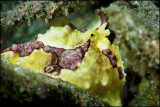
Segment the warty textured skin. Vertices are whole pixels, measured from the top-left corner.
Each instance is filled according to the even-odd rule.
[[[91,23],[91,25],[87,26],[86,30],[82,32],[76,29],[72,29],[70,26],[66,25],[63,27],[56,27],[52,26],[45,34],[38,34],[37,43],[43,43],[43,49],[35,49],[29,56],[21,57],[17,54],[15,54],[11,51],[6,52],[2,54],[14,64],[23,68],[27,68],[34,71],[50,76],[54,78],[60,78],[65,81],[67,81],[80,87],[86,90],[94,96],[96,96],[100,99],[104,101],[109,102],[110,105],[115,106],[121,105],[121,100],[122,90],[125,80],[126,73],[124,73],[123,62],[121,58],[118,45],[111,44],[107,37],[110,33],[109,29],[105,29],[107,24],[104,16],[101,11],[97,10],[95,19],[97,23]],[[112,54],[108,55],[104,54],[105,50],[110,50]],[[59,74],[57,71],[60,67],[62,67]],[[58,52],[60,48],[62,52]],[[52,72],[55,68],[56,72]],[[59,54],[56,54],[57,51]],[[56,66],[52,64],[56,64]],[[61,58],[56,58],[59,57]]]
[[[20,57],[19,54],[15,54],[11,51],[5,52],[2,54],[14,64],[23,68],[28,68],[31,70],[50,76],[54,78],[60,78],[86,90],[94,96],[96,96],[100,99],[107,102],[112,105],[121,105],[121,100],[122,90],[125,80],[126,75],[124,72],[123,63],[120,55],[118,46],[114,45],[109,43],[111,42],[105,37],[110,35],[110,31],[105,29],[106,23],[103,23],[100,27],[95,30],[87,30],[86,32],[82,32],[75,29],[74,31],[72,28],[67,25],[63,27],[52,27],[44,34],[39,34],[37,39],[35,42],[41,43],[42,48],[36,49],[28,56]],[[111,51],[110,55],[105,55],[105,51],[107,49]]]

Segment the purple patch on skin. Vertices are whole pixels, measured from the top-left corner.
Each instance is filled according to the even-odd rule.
[[[74,70],[77,69],[77,63],[81,61],[82,57],[82,53],[80,53],[75,50],[68,50],[64,52],[63,52],[62,56],[60,58],[60,65],[62,68]]]
[[[43,47],[43,50],[48,53],[54,53],[59,56],[61,56],[61,55],[65,50],[66,49],[53,47],[46,45],[48,46]]]
[[[44,47],[43,43],[39,41],[36,41],[36,39],[32,39],[34,40],[21,44],[16,44],[18,45],[14,44],[10,47],[3,51],[1,52],[12,51],[15,53],[18,53],[20,56],[21,57],[27,56],[31,54],[32,53],[34,49],[39,49],[43,47]]]
[[[123,73],[122,72],[122,68],[120,67],[118,67],[119,79],[123,79],[124,77]]]
[[[107,50],[103,50],[102,53],[109,58],[111,64],[113,68],[117,68],[117,62],[118,60],[116,56],[111,53],[113,52],[109,49],[105,49]],[[124,77],[124,73],[123,75],[122,68],[120,67],[118,67],[119,79],[123,79]]]
[[[117,62],[118,60],[116,56],[111,53],[113,52],[109,49],[105,49],[107,50],[103,50],[102,53],[109,58],[111,64],[113,68],[117,68]]]
[[[51,53],[55,53],[60,57],[65,50],[66,52],[66,49],[53,47],[51,49]]]
[[[77,64],[82,61],[86,52],[87,52],[90,45],[90,40],[89,40],[81,46],[77,47],[74,49],[66,49],[53,47],[46,45],[48,46],[44,46],[43,42],[39,41],[36,40],[38,39],[33,39],[33,40],[26,43],[20,44],[14,44],[10,47],[3,51],[1,52],[12,51],[15,53],[18,53],[20,56],[21,57],[27,56],[31,54],[34,50],[35,49],[40,49],[42,48],[45,52],[53,54],[52,55],[52,60],[51,64],[45,67],[44,71],[48,73],[57,72],[59,72],[56,74],[60,74],[60,70],[63,68],[64,69],[76,70],[78,68]]]
[[[63,52],[59,60],[59,65],[63,68],[72,70],[76,70],[78,68],[77,64],[83,60],[81,59],[83,59],[85,54],[88,50],[90,44],[90,40],[89,40],[85,43],[83,43],[85,44],[81,46],[74,49],[70,49]]]
[[[102,53],[106,56],[108,56],[112,54],[112,51],[108,49],[107,50],[103,50]]]

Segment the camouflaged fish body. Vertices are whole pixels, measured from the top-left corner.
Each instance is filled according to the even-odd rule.
[[[96,96],[102,100],[109,102],[110,105],[115,106],[121,105],[121,100],[122,90],[125,80],[125,75],[123,67],[123,62],[121,58],[118,45],[111,44],[107,37],[110,33],[110,31],[105,29],[107,24],[104,20],[97,29],[90,29],[83,31],[83,32],[72,28],[68,25],[61,27],[56,27],[52,26],[45,34],[38,34],[38,38],[26,43],[17,45],[15,44],[3,51],[2,55],[15,65],[25,68],[50,76],[54,78],[60,78],[86,90],[94,96]]]

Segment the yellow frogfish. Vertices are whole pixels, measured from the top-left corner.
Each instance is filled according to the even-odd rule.
[[[121,58],[118,45],[111,44],[107,36],[109,36],[110,32],[109,30],[105,28],[107,24],[103,18],[101,13],[97,13],[100,16],[101,22],[98,27],[93,28],[89,29],[84,29],[80,31],[76,29],[72,29],[68,24],[63,27],[56,27],[52,26],[45,34],[38,34],[38,37],[26,43],[20,44],[14,44],[10,47],[3,51],[1,54],[10,61],[13,65],[19,66],[23,68],[27,68],[35,72],[41,73],[49,76],[55,78],[60,78],[65,81],[67,81],[87,91],[92,95],[97,97],[103,101],[108,102],[112,106],[121,106],[121,99],[123,86],[125,82],[125,78],[126,74],[124,73],[123,62]]]

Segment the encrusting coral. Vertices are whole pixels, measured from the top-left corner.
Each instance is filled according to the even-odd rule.
[[[72,12],[71,9],[84,7],[85,6],[92,5],[96,2],[90,1],[66,1],[68,2],[62,1],[57,2],[53,1],[28,1],[26,2],[20,2],[20,4],[16,6],[13,10],[10,10],[6,12],[2,12],[1,15],[1,22],[2,28],[9,28],[21,23],[26,22],[27,22],[29,26],[33,20],[40,18],[44,18],[44,19],[48,24],[48,20],[58,16],[61,15],[68,15],[69,12]]]
[[[152,27],[147,26],[147,25],[132,12],[116,5],[111,5],[110,7],[106,9],[104,8],[101,9],[104,13],[108,19],[109,27],[116,35],[114,41],[115,44],[120,45],[123,50],[123,56],[128,57],[126,58],[130,61],[126,62],[128,66],[131,65],[135,67],[135,71],[145,71],[149,69],[158,69],[159,61],[159,47],[157,46],[159,43],[158,36],[158,32],[155,32]],[[145,74],[144,72],[138,72],[140,73]],[[137,20],[140,23],[136,23]],[[123,19],[125,18],[126,20]]]
[[[122,52],[122,56],[124,59],[125,71],[128,72],[134,72],[140,76],[142,80],[142,83],[148,83],[144,81],[146,81],[151,82],[149,81],[154,81],[155,86],[159,88],[159,73],[158,75],[159,69],[159,31],[150,24],[151,23],[153,22],[153,20],[149,18],[150,22],[150,23],[146,22],[147,18],[147,17],[151,17],[148,14],[142,15],[139,14],[144,14],[145,10],[138,11],[139,15],[136,14],[128,8],[127,2],[125,2],[125,4],[119,6],[117,2],[112,4],[107,8],[101,8],[101,9],[106,17],[109,25],[109,27],[108,27],[115,35],[113,43],[114,43],[120,46],[123,51]],[[139,7],[139,9],[142,4],[142,8],[143,10],[145,4],[150,4],[148,3],[142,3]],[[146,79],[146,75],[150,75],[150,80]],[[152,13],[153,16],[157,16],[155,14],[157,13]],[[139,17],[144,15],[144,19]],[[152,88],[152,91],[156,90],[156,88]],[[133,8],[133,10],[137,10],[135,9]],[[156,26],[156,24],[152,24],[154,25]],[[146,19],[145,20],[145,21],[142,20]]]

